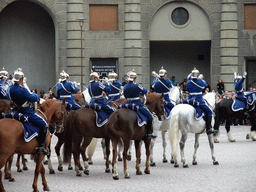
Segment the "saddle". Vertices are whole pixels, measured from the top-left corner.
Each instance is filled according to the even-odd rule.
[[[118,105],[118,109],[123,108],[129,109],[134,111],[137,115],[138,119],[138,126],[141,127],[146,124],[147,124],[148,118],[142,114],[139,110],[139,105],[137,105],[133,103],[125,103],[127,104],[122,104]]]
[[[30,122],[29,121],[29,117],[23,114],[15,112],[11,112],[13,113],[9,113],[5,114],[3,112],[0,116],[0,119],[7,118],[9,118],[17,120],[17,121],[21,122],[23,128],[24,134],[24,140],[27,142],[31,141],[34,138],[39,135],[40,128],[34,125]]]
[[[105,112],[105,111],[101,109],[101,105],[100,105],[96,103],[87,103],[86,105],[85,103],[85,108],[89,108],[94,110],[96,115],[96,123],[97,127],[101,127],[105,124],[106,124],[108,120],[110,115]]]
[[[187,99],[185,100],[184,100],[180,103],[184,104],[188,104],[194,107],[195,111],[195,119],[197,120],[201,120],[204,116],[205,118],[205,115],[202,108],[200,106],[199,102],[198,102],[194,100],[191,100]]]

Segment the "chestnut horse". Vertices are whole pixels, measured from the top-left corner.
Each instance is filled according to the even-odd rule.
[[[113,171],[113,179],[117,180],[119,178],[117,170],[117,144],[122,141],[124,145],[123,155],[124,175],[125,178],[130,178],[130,175],[127,170],[127,152],[129,148],[131,139],[135,141],[136,159],[136,174],[141,175],[142,173],[139,166],[141,153],[140,150],[140,140],[144,140],[146,151],[146,167],[144,172],[147,174],[150,174],[149,164],[150,156],[150,146],[151,138],[145,137],[146,130],[144,125],[141,127],[138,126],[138,118],[136,113],[132,110],[124,108],[121,108],[112,113],[109,119],[108,123],[109,135],[112,142],[113,150],[113,159],[112,164],[113,168],[112,173]],[[155,93],[148,93],[147,96],[146,105],[148,109],[149,109],[151,113],[155,113],[159,120],[164,120],[164,105],[163,94],[160,95]]]
[[[22,124],[18,121],[10,118],[0,119],[0,169],[4,166],[7,160],[13,153],[24,154],[34,154],[34,159],[36,163],[36,166],[34,175],[34,179],[32,187],[35,192],[39,192],[37,184],[39,173],[41,173],[42,180],[44,191],[49,191],[49,188],[45,178],[45,170],[43,166],[42,161],[45,155],[36,153],[38,146],[38,142],[36,138],[33,139],[29,142],[25,142],[24,137],[24,133]],[[65,101],[61,102],[57,100],[52,100],[52,99],[44,102],[38,105],[36,112],[45,119],[48,123],[51,121],[57,123],[62,123],[65,110]],[[2,179],[2,174],[1,169],[0,171],[0,191],[3,192],[5,191],[3,186]],[[50,136],[48,133],[46,140],[46,145],[48,148],[50,141]]]

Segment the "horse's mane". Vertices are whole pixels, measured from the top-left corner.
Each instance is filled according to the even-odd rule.
[[[45,111],[46,108],[48,108],[53,105],[57,102],[61,102],[59,100],[53,99],[49,99],[43,102],[43,103],[38,106],[38,107],[41,111]]]
[[[151,103],[155,101],[156,100],[160,99],[162,96],[162,94],[158,94],[154,92],[148,92],[146,96],[147,96],[147,103]]]
[[[6,112],[10,111],[11,107],[11,102],[7,100],[3,99],[1,99],[0,102],[0,113],[5,112]]]

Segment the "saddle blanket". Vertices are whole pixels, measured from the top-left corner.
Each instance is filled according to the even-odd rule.
[[[169,119],[171,116],[171,111],[167,106],[166,104],[164,107],[164,108],[166,119]]]
[[[118,105],[118,109],[123,108],[131,109],[132,110],[137,114],[138,120],[138,126],[141,127],[146,124],[147,124],[147,122],[148,118],[142,114],[139,110],[139,106],[131,103],[126,103],[128,104],[124,104]]]
[[[96,103],[88,103],[90,104],[85,104],[85,107],[88,108],[93,109],[95,111],[96,117],[96,125],[99,127],[101,127],[106,124],[108,120],[110,115],[108,115],[105,111],[101,109],[101,105],[100,105]]]
[[[30,122],[28,120],[28,116],[24,115],[20,113],[8,113],[6,114],[1,114],[0,119],[7,118],[15,119],[16,120],[20,121],[20,122],[22,125],[24,133],[24,140],[27,142],[31,141],[31,140],[37,136],[38,136],[40,128],[37,127]]]
[[[204,116],[205,115],[202,109],[201,107],[200,109],[200,104],[194,100],[192,100],[186,99],[188,100],[183,100],[182,103],[184,104],[188,104],[194,107],[195,111],[195,119],[197,120],[201,120]]]
[[[253,92],[246,95],[245,96],[248,104],[251,105],[253,104],[256,99],[256,91]]]
[[[234,99],[231,107],[232,111],[236,112],[237,111],[246,109],[245,108],[245,103],[241,101]]]

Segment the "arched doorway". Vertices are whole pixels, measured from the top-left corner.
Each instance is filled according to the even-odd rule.
[[[157,11],[152,20],[149,33],[150,37],[150,65],[151,71],[155,71],[158,72],[162,66],[167,70],[169,80],[173,76],[181,83],[195,66],[203,74],[206,81],[210,83],[211,59],[210,60],[211,44],[211,30],[209,18],[201,8],[190,2],[173,2],[165,5]],[[151,77],[151,82],[153,81],[153,77]]]
[[[30,89],[37,89],[37,91],[44,90],[45,92],[56,83],[55,62],[55,33],[54,24],[52,19],[48,12],[39,5],[30,1],[15,1],[4,8],[0,14],[0,66],[5,68],[10,74],[19,67],[22,68],[27,80]]]

